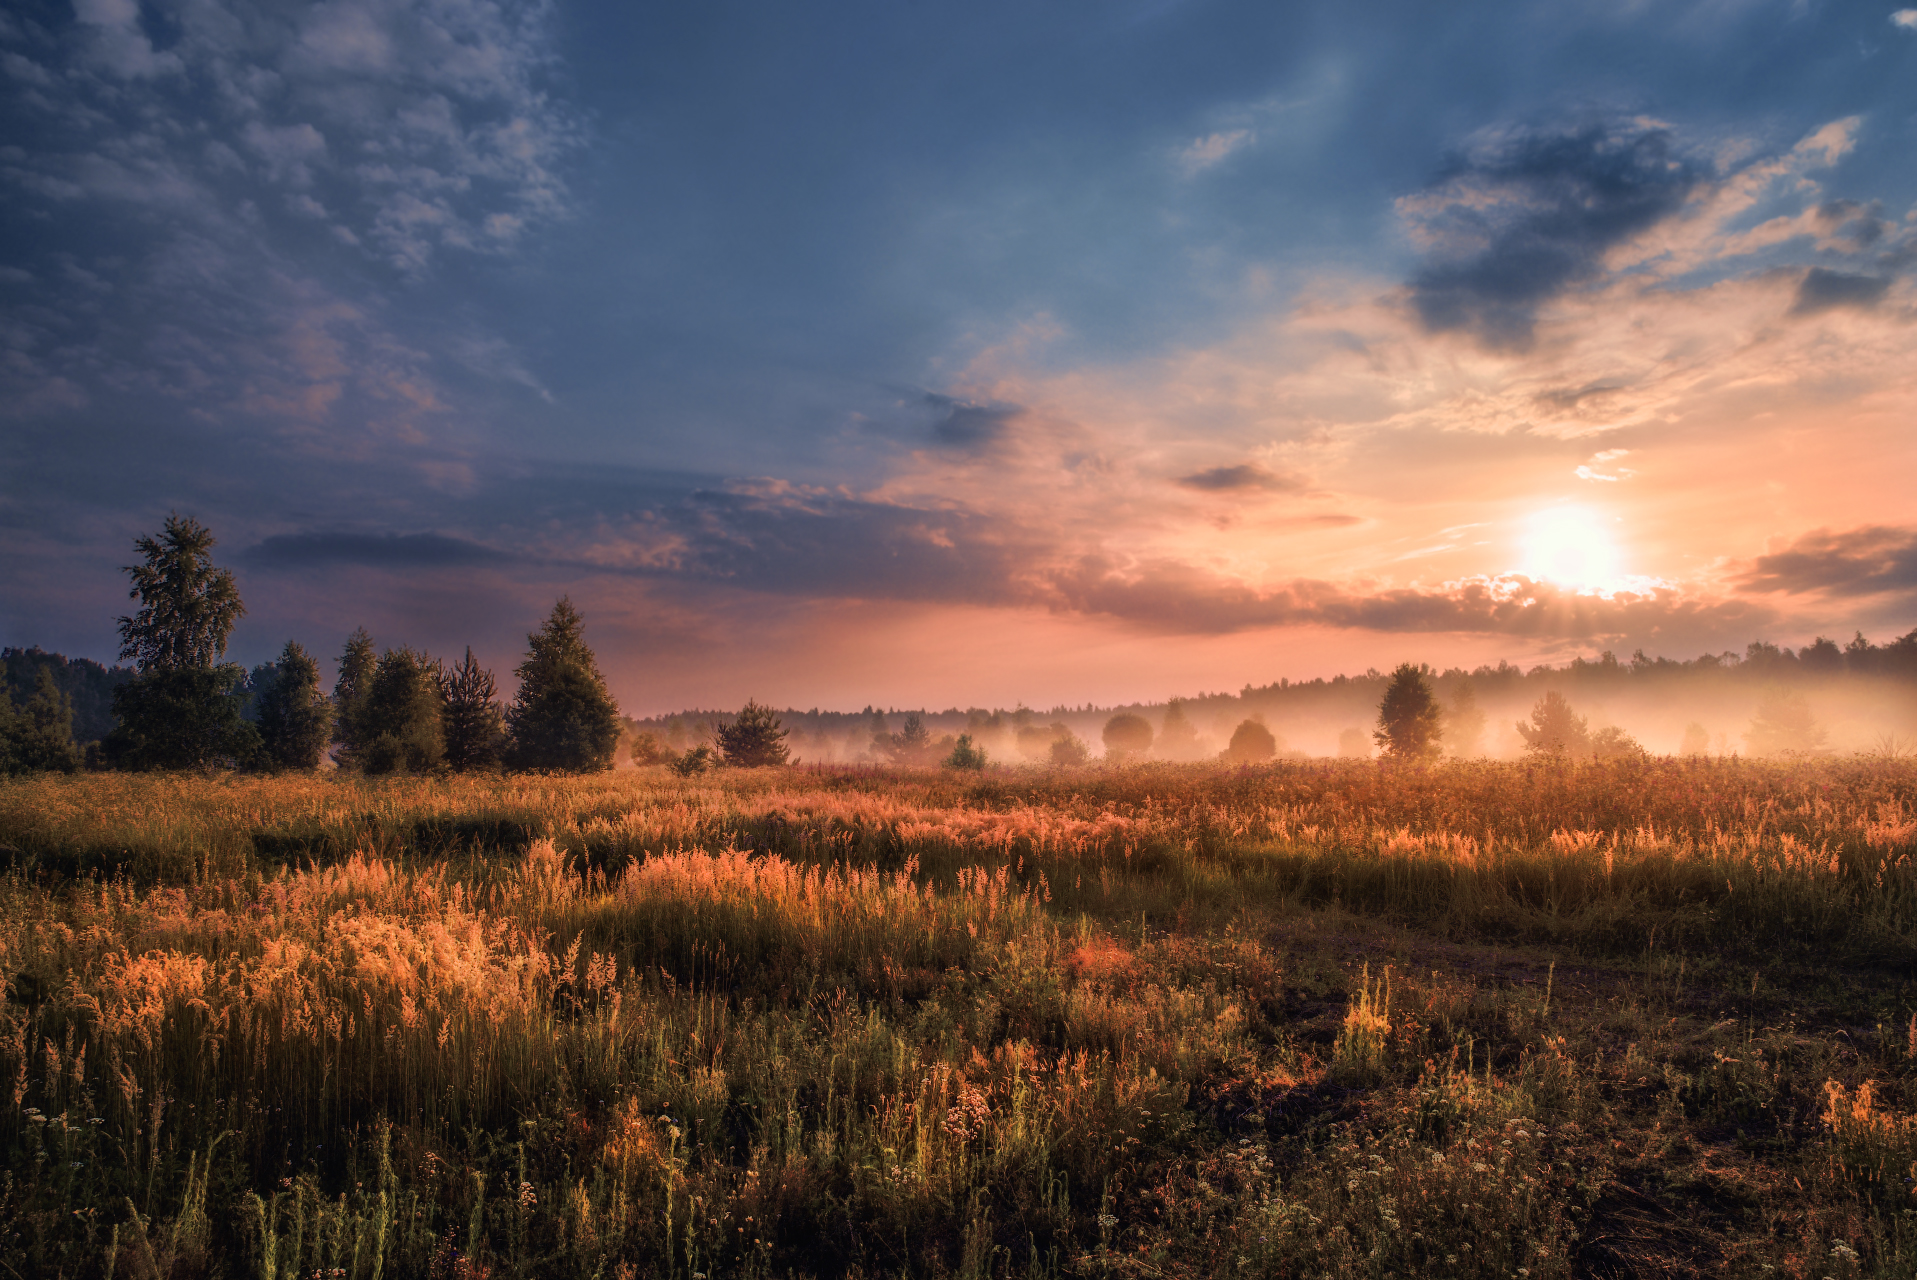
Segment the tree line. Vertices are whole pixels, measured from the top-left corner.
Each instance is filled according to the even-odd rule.
[[[331,752],[339,765],[371,774],[496,769],[591,771],[611,768],[623,725],[570,600],[562,596],[544,623],[530,635],[515,697],[502,704],[493,674],[478,665],[469,647],[456,665],[405,645],[380,651],[363,627],[348,639],[331,693],[322,688],[318,663],[300,643],[289,639],[276,660],[251,670],[225,660],[229,636],[245,610],[231,571],[212,563],[213,533],[196,521],[173,515],[159,534],[135,540],[141,562],[127,567],[137,611],[118,620],[122,649],[133,668],[111,683],[112,726],[84,755],[74,741],[74,699],[60,688],[49,663],[37,663],[36,691],[17,709],[10,693],[0,697],[0,772],[72,771],[85,765],[128,770],[232,768],[266,770],[313,769]]]

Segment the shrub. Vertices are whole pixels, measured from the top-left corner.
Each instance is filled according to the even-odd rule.
[[[680,755],[651,731],[641,731],[634,736],[629,751],[632,762],[639,767],[675,764]]]
[[[1054,737],[1049,750],[1049,758],[1052,765],[1060,767],[1073,767],[1085,764],[1089,757],[1089,751],[1083,741],[1066,729],[1063,736]],[[1060,725],[1054,728],[1064,728]]]

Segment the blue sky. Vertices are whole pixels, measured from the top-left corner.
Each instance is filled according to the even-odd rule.
[[[1917,261],[1917,12],[1880,4],[1037,5],[644,6],[337,0],[315,5],[56,0],[0,14],[0,513],[11,549],[0,582],[0,639],[111,659],[132,539],[177,509],[214,527],[249,605],[234,654],[258,662],[291,636],[328,655],[361,623],[383,642],[474,649],[502,667],[560,591],[580,603],[620,698],[635,712],[684,705],[1112,701],[1375,665],[1647,648],[1668,654],[1916,625],[1917,531],[1911,527],[1912,267]]]

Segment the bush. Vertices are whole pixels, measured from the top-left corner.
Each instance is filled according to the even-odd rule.
[[[639,767],[676,763],[680,755],[659,738],[657,734],[650,731],[641,731],[634,736],[629,752],[632,762]]]
[[[1276,755],[1278,746],[1275,736],[1266,726],[1252,719],[1245,719],[1235,730],[1227,747],[1221,754],[1221,760],[1242,764],[1254,764],[1268,761]]]
[[[1052,765],[1060,767],[1072,767],[1084,765],[1090,756],[1085,743],[1067,730],[1063,736],[1054,738],[1050,746],[1049,758]]]

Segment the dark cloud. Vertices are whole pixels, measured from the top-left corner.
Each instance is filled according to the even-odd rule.
[[[1009,422],[1022,412],[1020,405],[982,404],[928,392],[924,400],[938,414],[931,428],[934,439],[941,445],[966,449],[982,448],[998,440],[1003,434]]]
[[[315,533],[270,536],[241,553],[241,561],[258,568],[300,568],[334,564],[396,569],[419,568],[446,568],[503,563],[511,558],[506,553],[466,540],[433,533],[399,535],[395,534]]]
[[[1493,347],[1516,348],[1529,344],[1538,306],[1599,272],[1604,251],[1675,213],[1708,172],[1700,163],[1680,155],[1668,130],[1633,121],[1587,123],[1562,130],[1508,133],[1453,160],[1424,192],[1406,203],[1413,220],[1434,245],[1433,260],[1411,279],[1412,301],[1423,324],[1431,331],[1465,330]]]
[[[1841,596],[1863,596],[1917,589],[1917,529],[1905,527],[1866,526],[1844,532],[1817,530],[1804,535],[1782,552],[1758,557],[1737,585],[1750,593],[1824,593]]]
[[[1844,307],[1867,309],[1874,307],[1886,293],[1890,282],[1881,278],[1839,272],[1820,267],[1813,267],[1805,275],[1799,286],[1796,299],[1790,313],[1797,315],[1807,315]]]
[[[1305,481],[1296,475],[1275,472],[1257,463],[1241,463],[1233,465],[1215,467],[1179,478],[1176,482],[1182,486],[1203,491],[1221,492],[1225,491],[1256,490],[1295,492],[1305,488]]]

